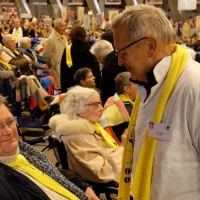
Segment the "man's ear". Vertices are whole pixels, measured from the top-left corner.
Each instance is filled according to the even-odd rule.
[[[148,56],[150,57],[154,56],[156,51],[157,45],[157,40],[154,38],[148,38],[148,42],[147,40],[148,44]]]
[[[129,89],[128,85],[127,85],[123,87],[124,92],[126,92],[126,94],[129,90]]]

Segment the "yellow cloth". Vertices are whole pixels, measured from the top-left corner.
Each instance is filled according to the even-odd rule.
[[[38,62],[38,60],[36,56],[34,51],[31,50],[32,54],[34,57],[34,61],[37,62]]]
[[[66,38],[65,35],[63,35],[59,34],[56,30],[56,34],[60,37],[63,42],[66,42]]]
[[[20,55],[20,54],[17,50],[13,52],[16,53],[14,54]]]
[[[12,70],[11,66],[7,63],[1,60],[0,59],[0,64],[2,64],[3,68],[10,71],[11,70]]]
[[[134,175],[134,179],[132,185],[132,193],[136,200],[150,200],[150,194],[152,174],[154,157],[156,147],[157,139],[152,138],[148,136],[148,131],[147,129],[140,152]],[[154,114],[152,118],[152,122],[161,122],[165,107],[170,96],[175,86],[178,79],[183,71],[188,59],[188,54],[186,50],[182,47],[178,45],[174,45],[174,52],[172,55],[172,59],[168,73],[162,90],[156,106]],[[123,200],[129,200],[131,177],[131,173],[130,171],[132,167],[133,155],[133,148],[135,137],[134,138],[135,133],[135,129],[136,121],[140,103],[140,98],[137,94],[135,106],[132,114],[128,129],[128,134],[124,151],[123,156],[122,168],[120,180],[120,185],[119,192],[118,196]]]
[[[66,49],[66,63],[69,68],[71,68],[72,64],[73,64],[71,54],[71,48],[72,44],[71,44],[67,46]]]
[[[25,158],[25,157],[20,154],[17,155],[16,161],[9,163],[4,163],[7,165],[13,168],[19,169],[20,170],[24,172],[28,175],[29,175],[42,184],[53,191],[71,200],[78,200],[79,198],[77,197],[62,186],[50,177],[42,172],[38,169],[29,163]]]
[[[15,30],[15,40],[17,44],[18,42],[19,29],[17,30]]]
[[[134,108],[135,103],[133,102],[135,101],[133,101],[129,98],[124,95],[125,94],[120,94],[119,97],[122,102],[127,102],[131,103]]]
[[[108,145],[112,148],[117,149],[118,147],[118,145],[115,141],[110,135],[110,134],[105,131],[100,125],[99,123],[94,123],[96,124],[91,123],[92,125],[95,129],[96,133],[102,136],[105,140]]]

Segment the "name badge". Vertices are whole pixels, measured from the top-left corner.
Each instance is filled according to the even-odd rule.
[[[148,136],[154,138],[161,140],[168,141],[166,142],[171,142],[172,138],[172,126],[170,125],[159,123],[154,122],[150,121],[149,124],[148,132]]]

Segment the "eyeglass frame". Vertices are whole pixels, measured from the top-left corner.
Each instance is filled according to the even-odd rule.
[[[93,106],[96,110],[100,104],[102,106],[103,105],[102,101],[97,101],[99,102],[95,102],[86,104],[86,106]]]
[[[124,50],[137,43],[141,41],[142,40],[150,38],[148,37],[144,37],[142,38],[141,38],[127,45],[119,50],[115,50],[115,55],[117,56],[121,55],[119,53]]]
[[[5,121],[1,123],[0,123],[0,130],[1,128],[4,130],[0,131],[0,134],[4,133],[5,129],[5,124],[10,128],[11,128],[17,125],[17,117],[13,116],[11,117]],[[9,120],[15,120],[15,124],[14,124],[11,126],[8,125]],[[1,127],[3,124],[4,126],[4,128]]]

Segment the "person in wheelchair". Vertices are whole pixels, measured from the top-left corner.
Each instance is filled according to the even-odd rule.
[[[60,173],[58,169],[53,166],[44,155],[23,141],[19,141],[16,117],[13,116],[5,104],[5,98],[1,96],[0,97],[0,161],[0,199],[4,200],[4,199],[8,200],[12,199],[19,200],[53,200],[57,199],[62,200],[77,200],[79,199],[84,200],[88,200],[88,197],[84,194],[85,193],[69,181]],[[91,190],[90,192],[85,194],[91,194]]]
[[[49,122],[49,125],[54,135],[60,136],[66,147],[68,154],[68,158],[69,168],[77,174],[89,181],[100,183],[107,183],[111,181],[118,181],[119,179],[123,149],[123,147],[119,146],[111,136],[100,126],[98,122],[102,115],[103,111],[103,107],[102,107],[99,93],[96,90],[79,86],[75,86],[70,88],[64,98],[60,106],[61,114],[56,115],[51,118]]]

